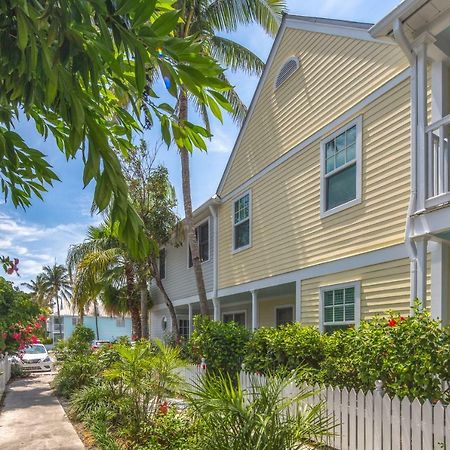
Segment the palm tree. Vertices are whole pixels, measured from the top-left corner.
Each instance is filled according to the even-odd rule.
[[[239,25],[258,23],[269,35],[274,35],[278,29],[283,13],[286,9],[284,0],[178,0],[177,9],[181,10],[183,21],[178,25],[177,36],[181,38],[194,37],[198,43],[202,45],[202,52],[213,57],[224,67],[236,71],[243,71],[250,74],[260,75],[264,67],[263,61],[247,48],[220,35],[224,33],[235,31]],[[199,251],[198,243],[193,224],[192,206],[190,182],[189,151],[185,146],[178,146],[182,170],[182,187],[184,204],[186,236],[191,249],[192,258],[200,305],[200,311],[202,315],[208,315],[208,307]],[[188,94],[187,90],[182,88],[178,93],[178,121],[183,122],[188,120],[188,112],[189,100],[195,106],[202,117],[206,127],[209,128],[208,107]],[[231,89],[225,92],[225,96],[232,107],[232,118],[239,123],[243,122],[246,112],[246,107],[235,90]],[[155,71],[150,68],[149,79],[153,79]],[[220,118],[220,111],[211,111]],[[225,74],[222,79],[228,81]]]
[[[31,291],[30,293],[32,297],[33,301],[35,301],[40,307],[47,308],[49,307],[49,299],[46,292],[43,274],[39,274],[35,280],[28,281],[20,284],[25,287]]]
[[[57,314],[59,326],[59,330],[60,340],[62,337],[62,333],[60,315],[60,308],[61,310],[63,300],[69,304],[69,300],[72,292],[72,287],[70,278],[67,270],[65,266],[56,263],[52,266],[43,266],[42,281],[47,298],[54,300],[57,308]]]
[[[136,337],[141,338],[141,329],[138,293],[135,288],[136,280],[136,264],[131,258],[126,248],[119,240],[114,227],[107,221],[100,225],[89,227],[86,240],[82,243],[71,247],[68,254],[67,263],[74,280],[73,301],[79,311],[83,310],[91,302],[98,297],[111,306],[114,302],[123,313],[123,299],[126,299],[127,312],[131,313],[133,333]]]

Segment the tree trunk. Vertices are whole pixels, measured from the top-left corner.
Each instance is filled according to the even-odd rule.
[[[57,313],[59,328],[59,338],[61,341],[62,337],[61,318],[60,313],[60,307],[59,303],[58,294],[56,294],[56,301],[57,309]]]
[[[182,187],[184,204],[185,218],[185,226],[186,234],[191,251],[193,265],[200,306],[200,313],[204,316],[208,316],[208,306],[206,292],[203,275],[199,251],[198,241],[195,232],[193,222],[192,206],[190,180],[189,153],[185,147],[179,147],[182,171]],[[185,121],[188,117],[188,99],[185,91],[181,91],[179,99],[179,121]]]
[[[147,283],[143,279],[140,285],[140,297],[141,319],[141,332],[143,338],[148,339],[149,337],[149,328],[148,323],[149,319],[148,302],[148,290]]]
[[[99,335],[98,320],[98,316],[97,301],[94,301],[94,312],[95,318],[96,336],[97,340],[99,340]]]
[[[180,335],[179,326],[174,306],[167,293],[161,279],[157,262],[156,258],[150,256],[149,260],[156,283],[164,298],[165,302],[170,314],[172,323],[172,332],[174,333],[176,341],[179,342],[180,340]]]
[[[132,266],[128,263],[125,267],[126,284],[127,294],[127,304],[131,315],[132,325],[132,333],[135,339],[139,339],[142,337],[141,328],[141,321],[139,307],[136,302],[135,296],[134,283],[134,274]]]

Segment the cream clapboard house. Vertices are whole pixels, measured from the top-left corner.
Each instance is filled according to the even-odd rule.
[[[450,198],[448,145],[449,125],[450,3],[446,0],[406,0],[376,25],[335,20],[285,15],[247,115],[215,196],[197,211],[198,225],[208,223],[208,250],[204,265],[212,314],[216,320],[235,320],[253,329],[263,326],[273,326],[294,320],[326,330],[354,324],[390,309],[407,314],[415,297],[445,324],[450,322],[449,291]],[[186,335],[192,331],[192,317],[198,310],[193,273],[189,274],[187,249],[166,248],[166,285],[170,290]],[[170,320],[159,294],[154,291],[155,306],[152,311],[152,333],[157,336],[170,327]],[[182,261],[179,271],[172,269]]]

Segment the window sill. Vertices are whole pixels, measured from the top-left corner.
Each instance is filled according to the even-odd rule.
[[[249,244],[248,245],[240,247],[236,249],[234,249],[232,250],[232,254],[235,254],[246,250],[250,248],[251,248],[251,246],[253,245]]]
[[[335,207],[329,210],[323,211],[321,211],[320,218],[323,219],[347,209],[362,203],[362,199],[361,198],[357,198],[341,205]]]

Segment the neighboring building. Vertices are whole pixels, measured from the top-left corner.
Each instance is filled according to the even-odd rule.
[[[214,319],[234,320],[254,329],[261,326],[273,326],[295,320],[327,330],[353,325],[391,309],[407,315],[415,296],[443,323],[450,323],[449,290],[450,199],[449,172],[449,125],[450,3],[446,0],[405,0],[391,13],[375,25],[337,20],[285,15],[254,97],[219,186],[216,196],[196,211],[197,224],[209,215],[209,239],[210,259],[204,265],[205,279]],[[185,245],[178,248],[166,247],[166,286],[186,329],[192,330],[191,316],[199,310],[193,274],[187,267],[188,253]],[[170,330],[169,316],[157,293],[153,295],[156,305],[152,311],[152,336],[161,336],[164,323]]]
[[[85,316],[83,319],[83,325],[94,331],[95,337],[96,339],[112,341],[122,336],[126,336],[131,339],[132,332],[131,329],[131,319],[128,317],[123,318],[119,317],[97,316]],[[69,338],[72,334],[74,329],[79,322],[80,324],[80,319],[78,316],[70,315],[61,315],[61,327],[58,323],[58,318],[55,314],[50,317],[49,324],[50,336],[53,336],[53,341],[56,342],[60,337],[60,330],[61,328],[62,338],[65,339]]]

